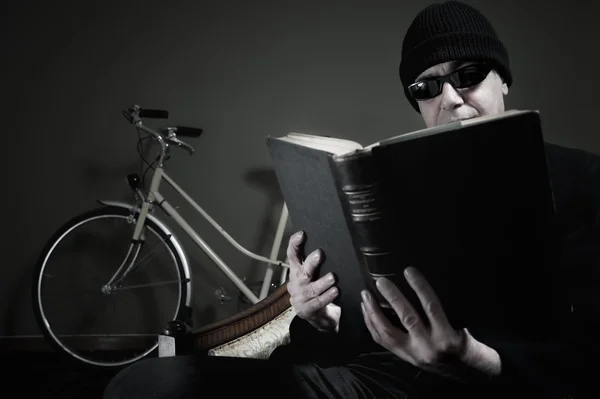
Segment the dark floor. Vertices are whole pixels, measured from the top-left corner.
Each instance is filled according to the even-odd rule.
[[[85,398],[93,399],[102,397],[103,390],[117,370],[94,369],[72,360],[63,358],[57,354],[50,352],[33,352],[29,351],[21,353],[17,351],[4,352],[0,353],[2,359],[2,369],[3,388],[15,393],[6,397],[61,398]],[[9,387],[13,386],[16,391]]]

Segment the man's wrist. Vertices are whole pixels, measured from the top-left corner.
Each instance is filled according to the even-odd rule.
[[[495,378],[501,376],[502,364],[500,356],[497,351],[490,347],[475,339],[472,335],[467,332],[466,337],[466,341],[463,352],[461,355],[461,363],[467,366],[467,367],[483,377]]]
[[[319,332],[331,334],[337,334],[339,331],[339,322],[341,310],[338,306],[332,304],[328,304],[322,311],[323,313],[319,315],[319,317],[314,319],[311,323]]]

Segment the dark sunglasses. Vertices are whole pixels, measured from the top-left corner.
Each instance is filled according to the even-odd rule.
[[[471,64],[460,68],[444,76],[428,78],[418,81],[408,86],[408,90],[413,99],[417,101],[427,100],[438,96],[442,91],[443,85],[447,82],[452,85],[455,89],[459,89],[471,87],[477,85],[485,79],[493,68],[492,65],[485,63],[480,63],[476,64]]]

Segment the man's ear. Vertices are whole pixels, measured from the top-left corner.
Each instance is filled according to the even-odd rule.
[[[494,72],[499,79],[500,79],[502,83],[501,90],[503,95],[507,95],[508,93],[508,86],[506,82],[504,80],[501,74],[494,70]]]

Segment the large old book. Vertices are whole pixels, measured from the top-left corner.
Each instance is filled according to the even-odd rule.
[[[349,140],[295,133],[279,137],[267,137],[266,142],[294,230],[303,230],[307,233],[306,254],[319,247],[325,252],[325,259],[317,277],[331,271],[337,276],[340,295],[335,302],[343,308],[339,334],[359,344],[366,334],[360,307],[362,289],[368,289],[376,296],[389,319],[401,327],[393,312],[374,286],[375,279],[384,276],[392,280],[423,316],[419,300],[404,278],[403,271],[407,266],[414,266],[423,273],[441,301],[448,318],[455,328],[482,326],[514,326],[523,322],[537,325],[552,316],[546,312],[551,301],[550,271],[559,257],[552,190],[548,174],[540,116],[537,111],[512,110],[495,116],[481,117],[402,134],[365,146]]]

